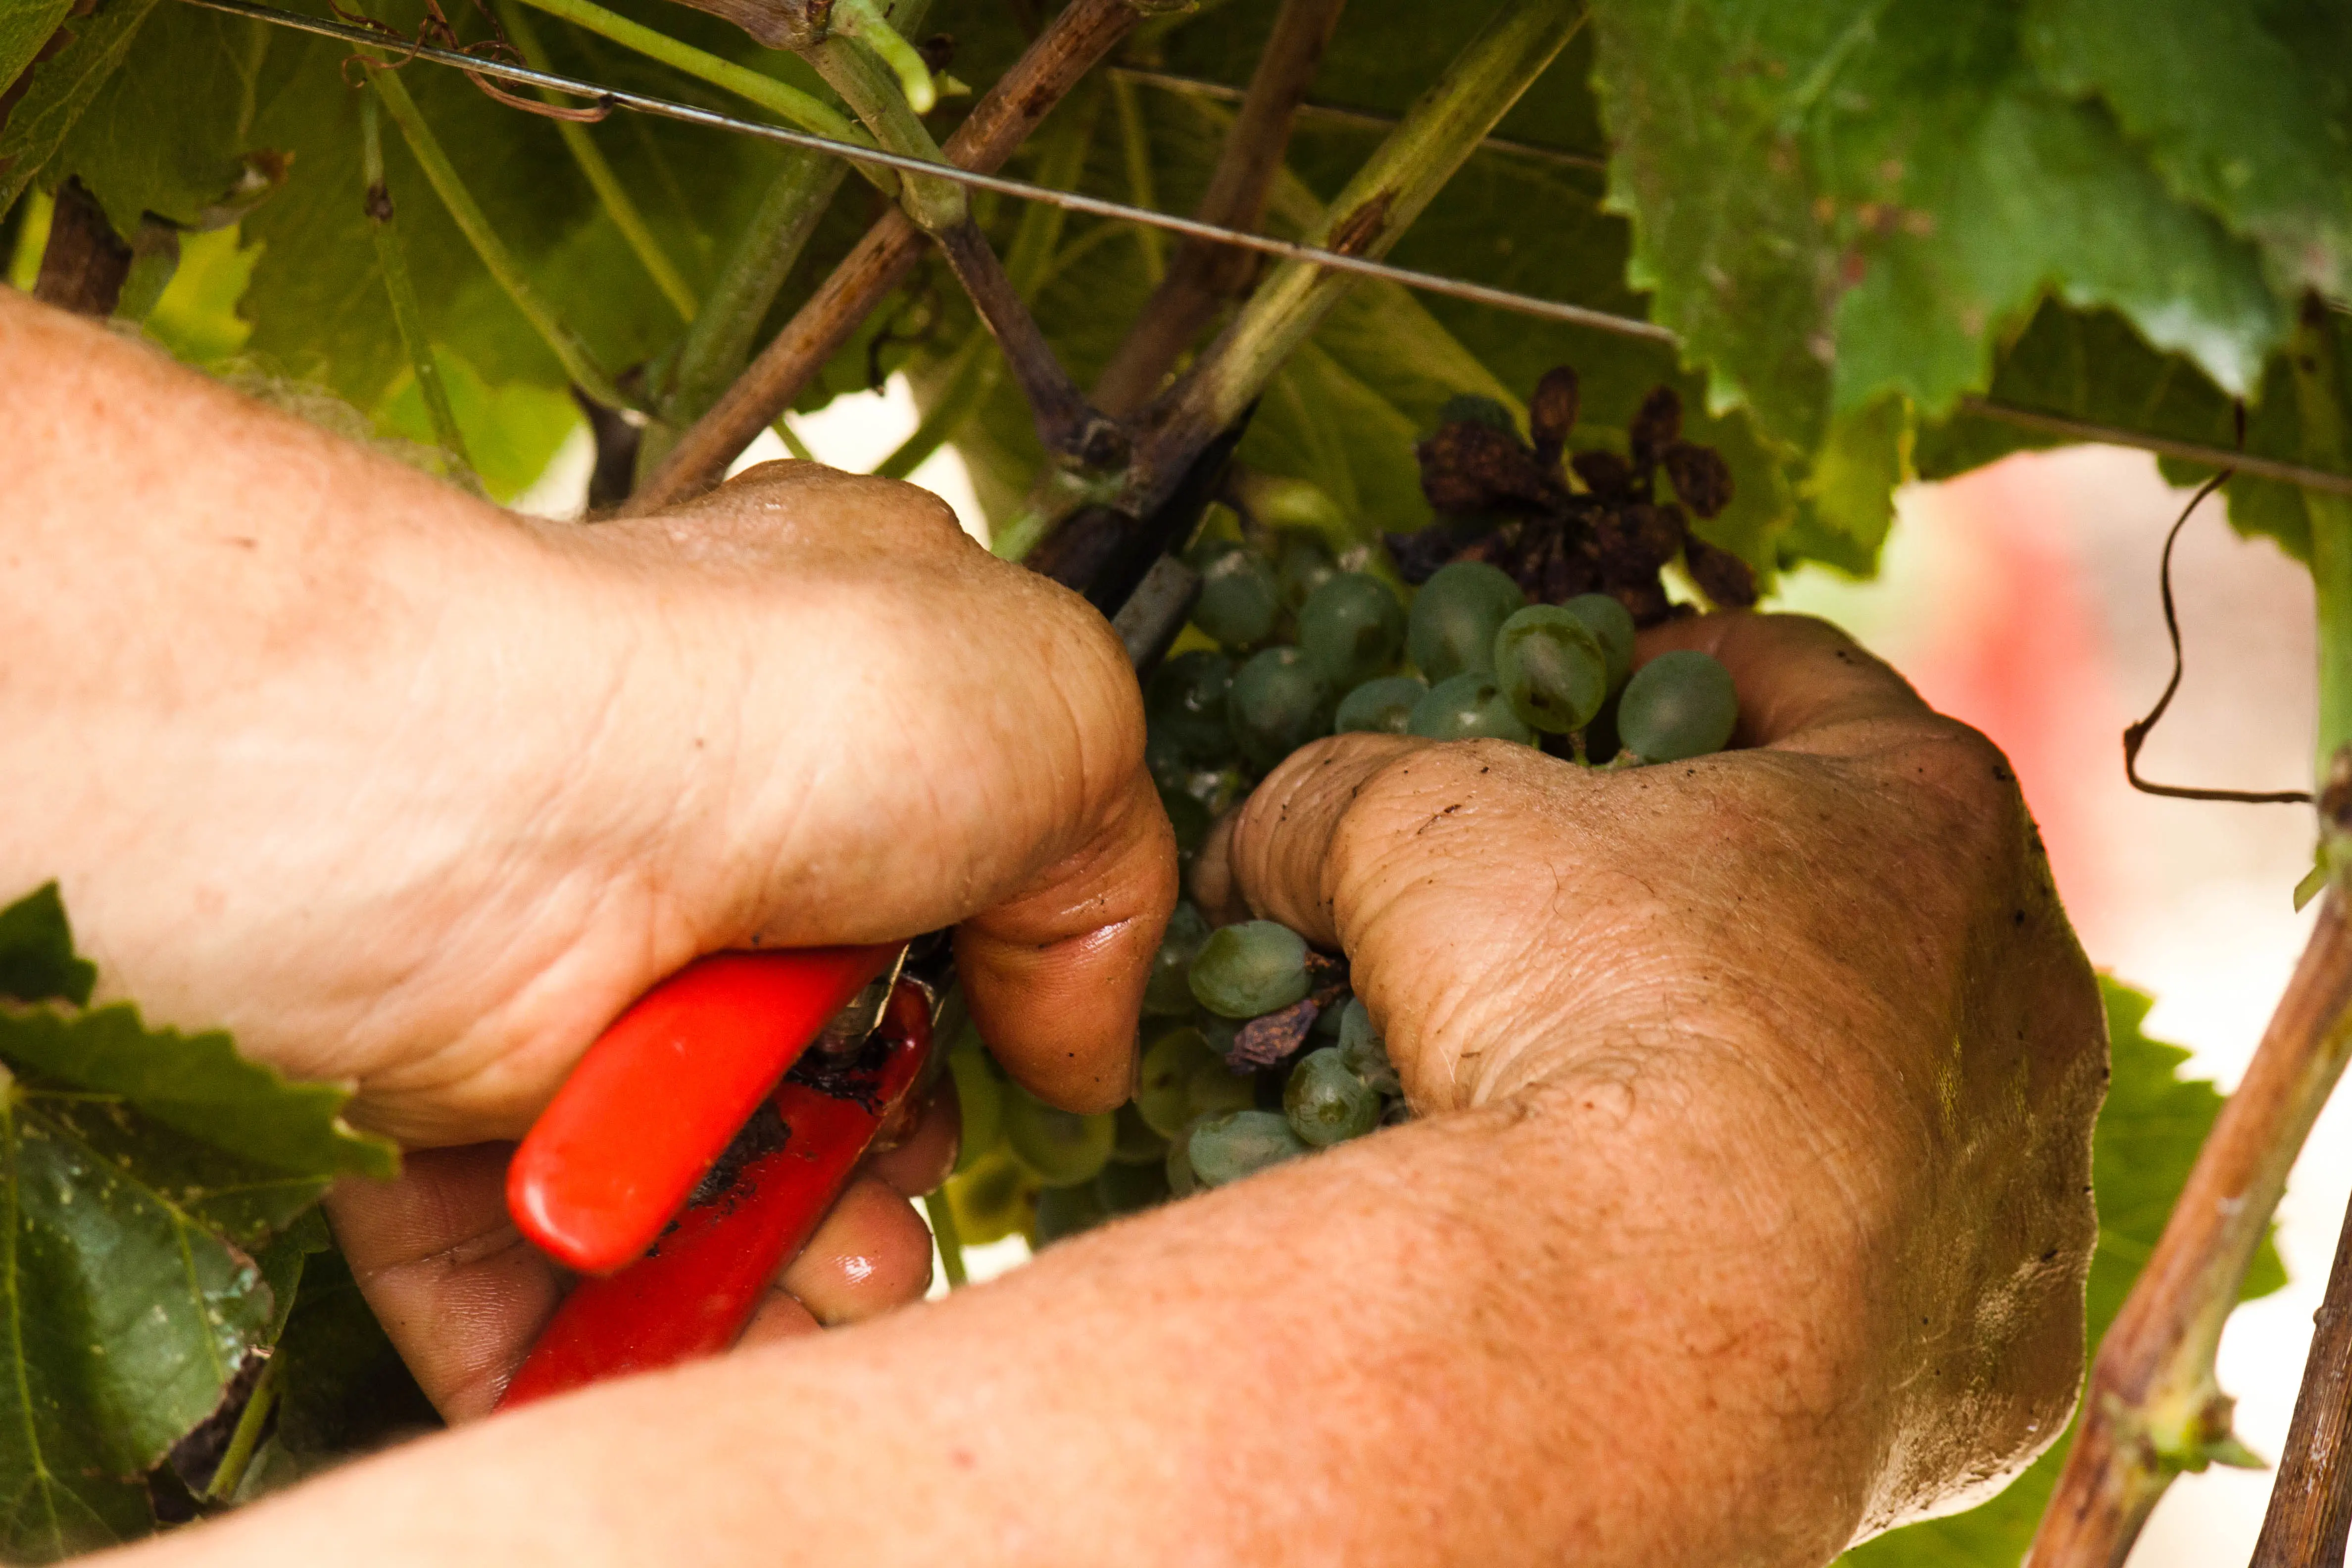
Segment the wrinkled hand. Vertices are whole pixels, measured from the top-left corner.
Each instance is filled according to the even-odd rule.
[[[516,1131],[613,1009],[695,953],[718,948],[886,939],[960,920],[956,952],[966,996],[1013,1075],[1063,1105],[1099,1110],[1125,1098],[1139,988],[1173,893],[1172,841],[1140,761],[1139,701],[1123,658],[1098,618],[1069,595],[986,554],[921,490],[795,464],[757,469],[678,516],[544,533],[591,607],[650,606],[654,632],[616,700],[615,730],[677,705],[692,722],[653,725],[662,742],[632,759],[625,783],[593,770],[565,792],[586,822],[566,833],[542,895],[586,879],[601,887],[523,908],[496,951],[529,953],[525,965],[444,977],[440,1032],[362,1045],[361,1114],[376,1123],[433,1137]],[[507,1142],[415,1152],[397,1184],[345,1183],[329,1210],[356,1275],[430,1397],[453,1419],[486,1413],[562,1294],[562,1277],[509,1225],[502,1203]],[[955,1155],[955,1103],[946,1090],[905,1144],[869,1162],[745,1332],[746,1343],[860,1320],[919,1296],[929,1280],[930,1235],[903,1199],[936,1188]]]
[[[240,1049],[296,1077],[352,1082],[352,1120],[420,1147],[472,1145],[519,1136],[602,1027],[660,978],[715,949],[898,940],[954,922],[966,997],[1010,1072],[1049,1100],[1092,1111],[1126,1094],[1139,996],[1174,890],[1171,837],[1143,766],[1140,700],[1117,639],[1076,596],[987,555],[925,491],[804,464],[766,465],[670,517],[584,526],[520,520],[102,331],[0,289],[0,417],[19,445],[0,585],[13,626],[1,758],[26,808],[0,816],[0,898],[57,878],[106,1000],[130,998],[160,1023],[234,1030]],[[399,1314],[431,1387],[455,1387],[446,1368],[490,1366],[552,1295],[553,1276],[518,1252],[502,1292],[484,1283],[518,1244],[499,1228],[494,1150],[417,1157],[398,1188],[336,1198],[363,1274],[438,1256],[448,1310]],[[819,1247],[858,1258],[868,1285],[845,1301],[806,1285],[820,1318],[920,1286],[921,1227],[887,1191],[924,1185],[944,1146],[937,1131],[851,1193]]]
[[[1591,1096],[1634,1138],[1633,1193],[1654,1182],[1681,1192],[1727,1175],[1768,1254],[1690,1258],[1695,1302],[1729,1275],[1726,1310],[1823,1314],[1838,1401],[1856,1401],[1854,1523],[1873,1530],[2007,1474],[2059,1435],[2074,1398],[2083,1350],[2083,1285],[2095,1234],[2088,1140],[2105,1082],[2104,1025],[2093,977],[2061,911],[2038,840],[2003,758],[1976,732],[1930,712],[1897,677],[1824,624],[1743,615],[1673,624],[1643,637],[1642,656],[1686,646],[1716,653],[1734,673],[1743,708],[1735,752],[1623,773],[1587,771],[1503,742],[1438,744],[1389,737],[1339,736],[1297,753],[1258,789],[1234,827],[1227,865],[1251,908],[1344,951],[1418,1112]],[[1721,1411],[1797,1391],[1748,1389],[1728,1356],[1694,1394]],[[1675,1152],[1670,1140],[1696,1130],[1706,1152]]]

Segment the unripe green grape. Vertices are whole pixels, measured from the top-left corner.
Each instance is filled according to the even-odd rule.
[[[1189,1122],[1171,1139],[1163,1170],[1171,1199],[1180,1199],[1192,1195],[1202,1185],[1190,1163],[1189,1151],[1192,1126]]]
[[[1149,1163],[1157,1167],[1163,1160],[1168,1139],[1144,1121],[1138,1107],[1131,1101],[1114,1111],[1115,1135],[1110,1158],[1112,1164]]]
[[[1470,672],[1451,678],[1431,688],[1416,703],[1408,724],[1412,734],[1442,741],[1477,738],[1497,738],[1532,744],[1535,732],[1516,714],[1492,673]]]
[[[1189,1014],[1195,1003],[1187,980],[1192,963],[1211,934],[1207,921],[1189,900],[1178,901],[1155,955],[1144,998],[1143,1011],[1150,1016],[1180,1016]]]
[[[1310,1027],[1309,1037],[1323,1043],[1337,1044],[1346,1010],[1344,1004],[1320,1005]]]
[[[1258,768],[1269,768],[1300,746],[1328,732],[1335,704],[1333,689],[1296,647],[1268,647],[1242,665],[1228,698],[1229,723],[1244,759]]]
[[[1400,1080],[1386,1050],[1384,1040],[1373,1025],[1361,998],[1352,998],[1342,1013],[1338,1047],[1344,1063],[1372,1089],[1382,1096],[1400,1093]]]
[[[1221,654],[1196,649],[1168,659],[1152,677],[1147,693],[1146,710],[1150,731],[1155,740],[1164,736],[1179,755],[1198,763],[1219,763],[1230,758],[1232,748],[1226,716],[1227,699],[1234,670],[1234,661]]]
[[[1336,689],[1346,690],[1371,678],[1394,663],[1403,644],[1407,623],[1405,609],[1385,584],[1366,573],[1338,573],[1328,577],[1306,601],[1298,615],[1299,642],[1309,659]]]
[[[1285,607],[1297,612],[1320,585],[1338,572],[1335,554],[1326,536],[1318,529],[1307,527],[1285,527],[1276,532],[1275,555],[1281,600]]]
[[[1188,870],[1192,858],[1213,826],[1213,818],[1206,807],[1192,795],[1162,786],[1159,792],[1160,802],[1169,818],[1174,835],[1181,867]]]
[[[969,1048],[959,1047],[949,1052],[947,1066],[956,1091],[960,1114],[959,1151],[954,1169],[958,1173],[969,1170],[1000,1144],[1003,1133],[1003,1104],[1004,1086],[976,1045]]]
[[[1256,1102],[1256,1081],[1250,1072],[1234,1073],[1226,1064],[1223,1056],[1215,1052],[1212,1045],[1213,1064],[1197,1068],[1186,1085],[1186,1103],[1192,1118],[1250,1107]]]
[[[1622,686],[1630,674],[1636,634],[1633,616],[1621,601],[1606,594],[1588,594],[1574,596],[1559,606],[1583,620],[1599,642],[1606,658],[1610,689],[1614,692]]]
[[[1194,959],[1187,977],[1194,998],[1205,1008],[1228,1019],[1253,1018],[1285,1008],[1305,998],[1311,985],[1307,971],[1307,946],[1304,939],[1286,926],[1270,921],[1251,921],[1221,928],[1211,934]]]
[[[1240,650],[1258,647],[1273,637],[1281,612],[1279,584],[1274,566],[1255,552],[1236,545],[1218,553],[1204,568],[1202,590],[1192,615],[1192,623],[1224,647]]]
[[[1171,1194],[1166,1168],[1167,1142],[1160,1141],[1149,1163],[1115,1163],[1108,1166],[1097,1178],[1094,1188],[1097,1204],[1109,1215],[1123,1215],[1149,1208],[1165,1200]]]
[[[1534,605],[1512,615],[1496,635],[1495,679],[1515,714],[1535,730],[1563,735],[1584,728],[1600,710],[1608,694],[1607,656],[1584,619],[1563,607]]]
[[[1094,1182],[1076,1185],[1049,1188],[1040,1194],[1033,1234],[1034,1245],[1041,1248],[1101,1224],[1109,1215],[1099,1200]]]
[[[1427,683],[1417,676],[1401,675],[1372,679],[1353,688],[1338,706],[1333,727],[1335,734],[1359,731],[1394,734],[1407,734],[1413,708],[1428,689]]]
[[[1683,649],[1662,654],[1633,674],[1620,700],[1616,724],[1624,747],[1648,763],[1672,762],[1713,753],[1728,742],[1738,720],[1737,698],[1732,679],[1721,662],[1699,650]]]
[[[951,1178],[945,1187],[960,1239],[967,1246],[981,1246],[1004,1238],[1027,1226],[1035,1180],[1008,1151],[1000,1148],[969,1171]]]
[[[1381,1096],[1347,1066],[1337,1047],[1322,1047],[1301,1058],[1290,1072],[1284,1091],[1284,1114],[1293,1131],[1306,1142],[1320,1148],[1370,1132],[1377,1124],[1381,1108]]]
[[[1003,1111],[1004,1137],[1013,1152],[1048,1186],[1065,1186],[1091,1180],[1108,1162],[1116,1138],[1115,1118],[1112,1114],[1079,1115],[1047,1104],[1017,1085],[1008,1085]]]
[[[1197,1028],[1174,1029],[1154,1040],[1143,1052],[1133,1103],[1139,1117],[1153,1131],[1172,1140],[1197,1113],[1191,1106],[1190,1087],[1195,1076],[1205,1068],[1224,1072],[1223,1060],[1213,1051]]]
[[[1438,569],[1418,591],[1410,612],[1407,646],[1412,663],[1432,682],[1442,682],[1459,674],[1492,670],[1494,637],[1505,620],[1526,605],[1525,594],[1508,575],[1492,564],[1479,562],[1454,562]]]
[[[1310,1152],[1310,1146],[1297,1135],[1283,1114],[1250,1108],[1206,1119],[1193,1126],[1187,1140],[1186,1157],[1198,1182],[1211,1188],[1229,1184],[1271,1165]]]

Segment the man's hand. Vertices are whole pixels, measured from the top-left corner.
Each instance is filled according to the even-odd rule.
[[[2098,1003],[2005,766],[1980,737],[1928,712],[1895,676],[1821,625],[1729,616],[1662,629],[1644,647],[1708,646],[1739,682],[1747,750],[1685,763],[1596,775],[1517,746],[1337,738],[1293,760],[1254,797],[1233,844],[1240,887],[1255,906],[1347,947],[1421,1119],[1058,1245],[1024,1269],[939,1304],[547,1403],[348,1470],[236,1521],[149,1548],[159,1560],[628,1563],[688,1552],[705,1564],[763,1563],[784,1537],[804,1556],[898,1568],[934,1563],[1485,1563],[1573,1561],[1589,1568],[1813,1568],[1860,1535],[1992,1484],[2061,1431],[2080,1369],[2082,1280],[2093,1238],[2087,1152],[2104,1065]]]
[[[1228,861],[1255,910],[1345,951],[1415,1109],[1424,1115],[1507,1105],[1611,1124],[1632,1161],[1619,1217],[1664,1257],[1690,1242],[1636,1216],[1669,1187],[1728,1224],[1708,1249],[1683,1253],[1694,1341],[1738,1355],[1745,1310],[1812,1321],[1810,1352],[1759,1386],[1702,1353],[1669,1373],[1687,1383],[1663,1408],[1762,1395],[1814,1405],[1846,1448],[1820,1476],[1849,1478],[1854,1522],[1872,1531],[2006,1476],[2057,1436],[2074,1400],[2083,1349],[2082,1292],[2096,1227],[2090,1193],[2090,1131],[2105,1083],[2101,1005],[2006,762],[1979,734],[1929,711],[1897,677],[1823,623],[1734,615],[1672,624],[1643,637],[1640,657],[1696,647],[1726,662],[1742,698],[1738,752],[1624,773],[1576,769],[1517,745],[1342,736],[1297,753],[1255,792],[1234,827]]]
[[[158,1022],[233,1029],[241,1050],[301,1078],[353,1081],[352,1120],[418,1145],[471,1145],[519,1136],[597,1033],[635,996],[698,954],[720,949],[891,941],[956,922],[964,994],[1010,1073],[1052,1101],[1096,1111],[1127,1096],[1139,997],[1175,889],[1172,838],[1143,764],[1140,699],[1117,639],[1076,595],[987,554],[926,491],[803,464],[769,464],[672,516],[584,526],[531,523],[246,399],[131,342],[0,290],[0,420],[16,451],[0,583],[10,625],[0,755],[18,793],[0,821],[0,899],[56,878],[106,997],[135,999]],[[341,1191],[331,1207],[404,1349],[452,1414],[481,1409],[553,1301],[557,1279],[503,1222],[496,1145],[418,1160],[394,1188]],[[935,1116],[933,1133],[856,1186],[786,1286],[830,1322],[919,1293],[928,1277],[929,1235],[891,1193],[923,1190],[953,1129]]]
[[[970,1001],[1014,1075],[1048,1098],[1094,1110],[1125,1097],[1137,1002],[1173,890],[1172,840],[1142,764],[1140,700],[1115,637],[1073,594],[986,554],[926,491],[795,463],[759,468],[675,516],[586,526],[530,524],[236,395],[89,325],[0,294],[0,418],[19,454],[0,584],[12,614],[5,761],[40,809],[0,816],[0,874],[28,889],[55,875],[106,989],[170,1023],[233,1028],[243,1049],[301,1077],[356,1080],[355,1120],[416,1143],[517,1136],[599,1029],[637,994],[702,952],[887,940],[963,921],[958,954]]]

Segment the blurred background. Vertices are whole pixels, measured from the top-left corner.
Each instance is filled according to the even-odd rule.
[[[2291,893],[2312,862],[2308,810],[2171,800],[2134,792],[2121,771],[2120,731],[2156,700],[2171,669],[2157,584],[2162,536],[2188,498],[2163,482],[2150,456],[2109,447],[2018,456],[1950,483],[1906,490],[1878,580],[1861,584],[1818,566],[1784,578],[1774,605],[1832,618],[1903,672],[1934,705],[1981,729],[2009,753],[2045,839],[2062,895],[2094,963],[2158,998],[2146,1032],[2192,1049],[2190,1071],[2233,1089],[2308,931]],[[2237,538],[2214,500],[2189,522],[2175,554],[2174,582],[2188,665],[2179,697],[2141,755],[2143,774],[2164,783],[2257,789],[2305,788],[2310,776],[2315,688],[2311,588],[2305,572],[2268,542]],[[2238,1400],[2238,1434],[2266,1459],[2282,1453],[2303,1363],[2352,1183],[2352,1097],[2340,1095],[2315,1129],[2279,1215],[2277,1243],[2292,1277],[2287,1289],[2239,1310],[2221,1345],[2220,1381]],[[2187,1568],[2247,1561],[2268,1498],[2271,1472],[2214,1469],[2175,1482],[2132,1559],[2135,1568]],[[914,429],[918,413],[902,380],[877,394],[843,397],[793,426],[819,458],[846,469],[870,469]],[[518,506],[555,517],[578,514],[592,454],[579,433]],[[913,475],[986,537],[971,483],[953,452],[942,450]],[[1027,1255],[1018,1237],[969,1254],[976,1278],[1003,1271]],[[771,433],[742,461],[788,455]]]

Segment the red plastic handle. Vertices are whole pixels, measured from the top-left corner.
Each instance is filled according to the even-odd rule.
[[[522,1233],[557,1260],[583,1274],[618,1269],[646,1251],[751,1115],[826,1023],[884,968],[899,949],[888,945],[719,954],[700,960],[656,986],[615,1020],[591,1047],[518,1148],[508,1175],[508,1207]]]
[[[732,1344],[755,1310],[776,1270],[804,1245],[893,1108],[914,1085],[928,1053],[930,1032],[927,1002],[919,988],[903,984],[893,993],[879,1032],[887,1047],[878,1062],[826,1089],[788,1079],[773,1102],[788,1131],[784,1145],[747,1163],[724,1195],[687,1208],[650,1252],[616,1274],[582,1280],[564,1301],[499,1403],[504,1410],[608,1377],[716,1353]]]

